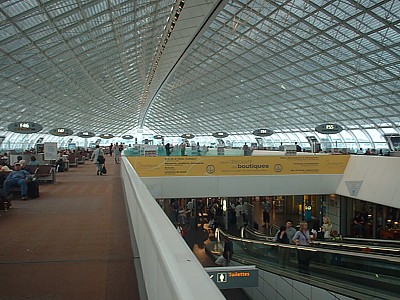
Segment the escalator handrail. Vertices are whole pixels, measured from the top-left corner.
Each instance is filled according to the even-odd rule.
[[[394,255],[399,255],[400,253],[400,248],[396,248],[377,246],[371,245],[355,244],[345,243],[337,241],[333,241],[316,240],[311,242],[310,244],[316,245],[320,244],[321,245],[335,246],[342,247],[346,247],[355,249],[360,249],[360,251],[365,250],[379,250],[384,251],[393,252]],[[258,237],[263,240],[269,240],[270,237],[262,233],[252,231],[248,228],[246,226],[245,231],[246,231],[251,234]],[[363,240],[368,241],[368,238]]]
[[[243,242],[247,243],[258,244],[267,246],[288,248],[295,249],[305,250],[315,252],[320,252],[334,254],[339,254],[349,256],[359,257],[368,259],[381,260],[388,261],[400,264],[400,257],[387,256],[380,254],[375,254],[360,252],[352,252],[341,250],[323,249],[325,248],[317,248],[310,246],[300,246],[289,244],[283,244],[275,242],[261,241],[242,238],[239,238],[224,232],[220,229],[217,229],[218,233],[218,237],[217,242],[221,241],[219,238],[220,234],[227,237],[231,240],[239,242]]]

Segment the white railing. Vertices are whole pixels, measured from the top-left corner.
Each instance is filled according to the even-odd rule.
[[[139,253],[148,300],[160,299],[164,300],[211,299],[226,299],[208,276],[204,269],[158,204],[149,192],[127,159],[123,156],[122,160],[121,175],[124,188],[130,226],[134,233]]]

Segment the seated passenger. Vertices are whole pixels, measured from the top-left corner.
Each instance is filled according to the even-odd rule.
[[[6,173],[8,176],[8,172],[12,172],[12,168],[11,170],[6,163],[7,162],[1,161],[0,162],[0,173]]]
[[[24,169],[25,170],[27,165],[25,160],[22,159],[18,161],[18,162],[21,167],[21,169]]]
[[[35,156],[31,156],[29,164],[29,166],[39,166],[40,164],[36,159],[36,157]]]
[[[9,168],[7,164],[3,161],[1,162],[0,163],[0,185],[2,186],[9,173],[12,172],[12,169]]]
[[[5,197],[10,198],[10,187],[15,186],[20,186],[21,192],[22,200],[27,200],[27,192],[28,188],[27,186],[27,182],[29,179],[29,174],[26,170],[22,170],[19,162],[16,162],[14,168],[15,166],[15,170],[9,173],[9,174],[4,182],[3,192],[4,192]]]
[[[56,164],[56,171],[59,172],[64,172],[65,168],[65,163],[63,159],[64,158],[59,158]]]

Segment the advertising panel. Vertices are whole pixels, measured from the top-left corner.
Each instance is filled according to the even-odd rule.
[[[139,176],[144,177],[179,176],[215,176],[258,175],[277,175],[300,174],[343,174],[345,168],[350,157],[346,155],[302,156],[299,155],[295,156],[272,156],[268,157],[264,156],[254,157],[232,156],[206,157],[202,156],[184,157],[128,157]]]

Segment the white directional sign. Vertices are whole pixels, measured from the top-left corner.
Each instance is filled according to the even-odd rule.
[[[227,273],[217,273],[217,282],[221,283],[222,282],[227,282]]]

